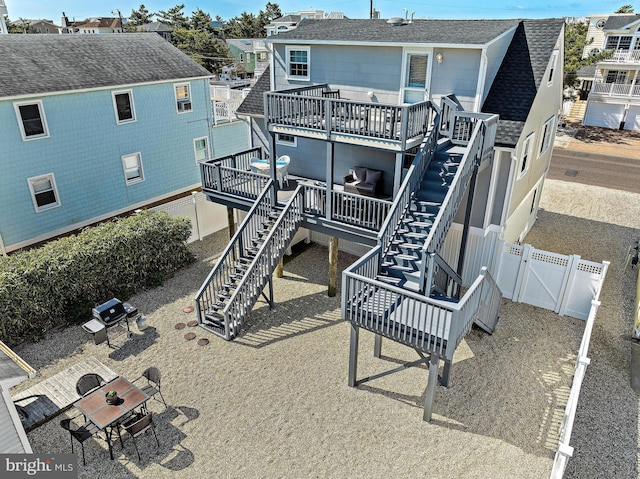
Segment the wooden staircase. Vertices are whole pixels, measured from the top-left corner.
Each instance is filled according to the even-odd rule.
[[[199,325],[205,329],[227,340],[232,340],[238,335],[248,315],[267,284],[269,288],[268,302],[273,308],[273,291],[271,279],[272,274],[302,221],[303,201],[302,187],[298,187],[289,201],[282,209],[274,205],[274,181],[269,180],[259,197],[198,292],[195,299]]]

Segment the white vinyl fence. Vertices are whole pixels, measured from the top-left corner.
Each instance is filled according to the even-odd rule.
[[[228,227],[226,206],[207,201],[206,196],[201,192],[194,192],[189,196],[185,197],[151,208],[154,211],[166,211],[170,216],[181,217],[187,217],[191,220],[192,230],[188,243],[199,240],[208,235]]]
[[[501,242],[502,253],[495,277],[504,297],[516,302],[523,302],[551,310],[559,314],[586,320],[590,314],[591,302],[600,290],[609,262],[597,263],[581,259],[578,255],[564,255],[535,249],[530,245],[520,245]]]

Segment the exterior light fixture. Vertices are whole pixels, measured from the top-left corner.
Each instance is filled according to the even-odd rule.
[[[440,52],[436,54],[436,59],[439,64],[442,63],[444,58],[442,53]]]

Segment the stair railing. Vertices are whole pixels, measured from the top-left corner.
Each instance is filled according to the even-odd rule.
[[[304,200],[303,187],[298,186],[275,222],[268,234],[264,237],[264,241],[247,270],[235,289],[223,311],[225,326],[228,331],[232,325],[234,334],[238,333],[247,317],[276,267],[302,221],[303,217]]]
[[[421,250],[422,258],[420,273],[420,283],[424,289],[427,285],[427,274],[434,274],[427,271],[428,259],[430,252],[438,251],[444,242],[449,229],[461,202],[474,170],[479,162],[479,154],[481,154],[482,138],[484,127],[483,122],[478,122],[473,132],[467,149],[462,159],[452,183],[445,197]],[[424,291],[429,295],[429,290]]]
[[[458,275],[438,253],[433,252],[428,254],[428,262],[426,270],[433,274],[427,275],[426,280],[425,292],[429,295],[432,291],[451,298],[459,298],[463,282],[462,278]]]
[[[418,153],[414,159],[397,193],[378,235],[378,242],[384,257],[388,251],[391,243],[411,202],[411,197],[422,180],[422,178],[436,152],[439,135],[437,126],[433,126],[429,131],[422,144]],[[436,109],[433,125],[438,125],[440,120],[440,114]],[[431,108],[436,108],[431,104]]]
[[[194,299],[198,316],[199,322],[203,322],[205,312],[218,301],[218,292],[224,289],[224,285],[229,283],[236,264],[244,252],[244,248],[248,246],[250,235],[245,233],[250,230],[254,235],[265,218],[265,214],[273,209],[271,191],[274,187],[273,179],[268,179],[261,193],[225,249],[198,291]]]

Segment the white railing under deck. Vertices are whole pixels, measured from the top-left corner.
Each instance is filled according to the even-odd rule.
[[[612,50],[607,58],[606,58],[601,61],[608,63],[640,63],[640,50]]]
[[[459,302],[441,301],[376,280],[381,249],[379,245],[343,272],[342,317],[356,325],[424,352],[434,353],[443,359],[451,360],[456,348],[470,329],[475,320],[497,317],[502,295],[497,285],[485,267],[477,278],[471,285]]]

